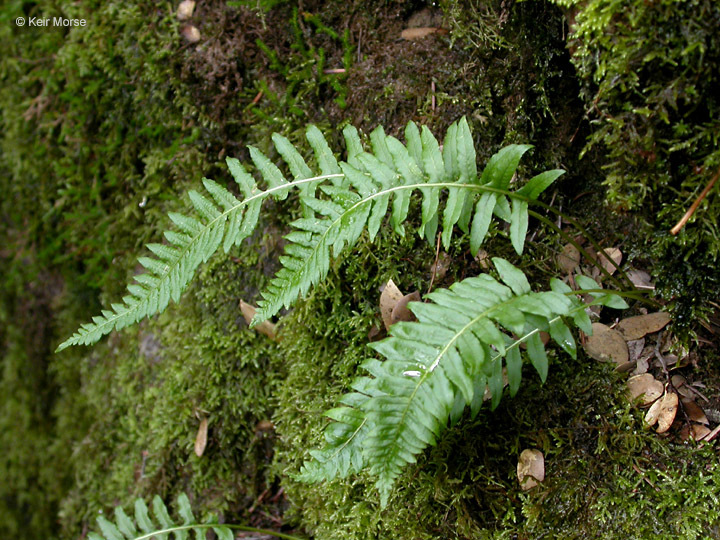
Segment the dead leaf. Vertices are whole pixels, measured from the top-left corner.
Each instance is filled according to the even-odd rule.
[[[580,261],[580,254],[577,248],[572,244],[568,243],[563,248],[557,259],[557,263],[560,269],[566,274],[571,274],[579,267]]]
[[[606,248],[600,253],[598,257],[598,261],[603,269],[605,269],[608,273],[612,275],[616,271],[616,267],[613,262],[619,266],[622,260],[622,252],[617,248]]]
[[[192,16],[195,6],[196,2],[192,0],[184,0],[179,4],[176,12],[176,16],[178,20],[183,21],[188,19]]]
[[[202,456],[205,450],[207,445],[208,425],[208,421],[207,417],[203,417],[200,422],[200,423],[196,437],[194,448],[195,453],[198,457]]]
[[[380,299],[380,309],[383,322],[386,330],[388,330],[392,324],[392,314],[393,310],[399,301],[403,298],[403,294],[395,284],[391,278],[385,285],[382,291]]]
[[[517,467],[517,473],[519,482],[522,490],[528,490],[536,486],[545,479],[544,455],[539,450],[529,449],[524,449],[520,455]]]
[[[657,422],[658,424],[657,433],[665,433],[671,426],[676,416],[678,407],[678,395],[674,392],[667,392],[662,399],[658,400],[661,404]]]
[[[585,349],[590,356],[599,361],[614,361],[618,366],[627,363],[629,358],[628,347],[620,333],[612,329],[601,323],[593,323],[592,328],[593,334],[587,338]]]
[[[688,425],[684,425],[681,429],[679,434],[679,438],[683,441],[687,441],[691,433],[694,440],[697,441],[701,441],[705,440],[709,437],[712,432],[707,426],[699,424],[692,424],[690,429],[688,429]]]
[[[412,321],[416,320],[415,315],[409,310],[407,306],[409,302],[414,301],[412,302],[420,301],[420,292],[416,291],[400,298],[392,310],[391,315],[391,324],[402,321]]]
[[[637,288],[642,289],[646,289],[653,290],[655,287],[651,281],[651,277],[647,272],[640,270],[635,270],[633,269],[629,271],[628,270],[627,275],[630,280]]]
[[[631,402],[641,397],[641,405],[649,405],[663,394],[664,386],[661,382],[656,380],[651,373],[645,373],[628,378],[627,382],[628,390],[628,394]]]
[[[684,398],[682,400],[682,404],[687,415],[690,420],[697,423],[707,425],[710,423],[705,413],[702,408],[695,403],[692,399]]]
[[[657,399],[651,406],[648,410],[645,416],[644,421],[646,423],[648,428],[654,426],[658,421],[662,409],[663,399]]]
[[[629,355],[630,360],[637,361],[640,357],[644,349],[645,343],[645,338],[640,339],[627,341],[627,344]]]
[[[658,312],[649,314],[626,318],[620,321],[616,328],[622,335],[625,340],[637,340],[651,333],[657,332],[666,326],[670,321],[670,315],[665,312]]]
[[[257,332],[267,336],[272,340],[276,340],[276,325],[266,320],[253,327]],[[250,325],[255,316],[256,308],[250,304],[243,302],[245,301],[240,300],[240,309],[247,324]]]
[[[190,43],[194,43],[198,42],[201,38],[201,34],[197,27],[188,24],[184,25],[180,28],[180,33],[183,38]]]
[[[424,38],[431,34],[438,33],[445,33],[444,29],[437,27],[418,27],[416,28],[408,28],[404,29],[401,33],[401,38],[408,40],[416,40]]]

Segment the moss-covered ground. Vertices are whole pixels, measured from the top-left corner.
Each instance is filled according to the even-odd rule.
[[[271,154],[270,134],[280,131],[305,153],[304,126],[314,122],[341,154],[340,128],[350,122],[366,134],[379,123],[396,136],[410,119],[427,125],[438,135],[463,114],[469,119],[481,165],[505,143],[532,143],[536,148],[523,162],[523,174],[561,166],[569,171],[550,196],[601,241],[618,245],[637,263],[655,268],[665,302],[671,302],[681,333],[700,355],[684,374],[706,384],[706,393],[716,404],[720,393],[716,325],[697,321],[713,311],[719,290],[716,186],[676,243],[664,231],[690,205],[717,165],[717,141],[708,135],[716,119],[717,35],[718,6],[697,0],[678,10],[679,26],[667,20],[677,2],[630,2],[636,7],[622,15],[614,2],[569,3],[446,0],[437,7],[404,1],[198,2],[192,20],[202,39],[193,45],[181,38],[174,3],[142,0],[61,2],[13,0],[0,6],[0,231],[0,538],[81,539],[94,529],[97,514],[157,493],[170,503],[186,491],[198,513],[321,539],[540,538],[720,538],[720,474],[716,444],[674,443],[642,428],[642,413],[625,400],[621,376],[581,355],[576,361],[552,350],[550,375],[544,386],[529,369],[519,395],[448,430],[401,478],[387,508],[381,509],[369,476],[309,486],[293,480],[309,449],[320,445],[324,411],[335,405],[367,356],[369,336],[382,326],[378,309],[379,287],[391,278],[405,291],[429,289],[436,250],[413,235],[400,238],[383,230],[373,245],[363,238],[348,257],[334,263],[327,279],[280,319],[278,342],[247,328],[238,301],[255,302],[276,269],[287,227],[298,207],[292,199],[268,208],[256,233],[241,247],[208,262],[180,301],[159,316],[111,336],[92,347],[53,352],[58,343],[104,306],[120,297],[146,242],[157,241],[169,222],[166,213],[187,206],[186,191],[204,176],[226,183],[225,155],[247,160],[247,143]],[[535,222],[534,241],[523,259],[509,253],[505,240],[483,246],[493,256],[507,256],[543,288],[556,272],[553,259],[563,242]],[[529,492],[520,491],[515,474],[518,453],[529,446],[544,451],[547,481]],[[433,282],[440,287],[483,271],[460,238],[443,257],[448,269]],[[398,38],[411,15],[431,7],[449,32],[411,42]],[[18,27],[16,17],[85,17],[87,27]],[[632,176],[654,141],[660,148],[651,165],[665,169],[640,181]],[[626,53],[635,61],[650,48],[666,69],[635,70]],[[611,75],[631,81],[614,87],[590,60],[600,55],[611,60]],[[605,15],[615,22],[616,40],[596,37],[591,30]],[[209,442],[201,458],[193,450],[201,418],[208,418]],[[642,111],[634,100],[674,91],[683,87],[675,106],[653,97]],[[602,122],[619,116],[641,136],[623,139],[620,125]],[[632,39],[657,27],[658,44]],[[611,172],[611,206],[607,206],[606,170]],[[587,25],[572,35],[568,21]]]

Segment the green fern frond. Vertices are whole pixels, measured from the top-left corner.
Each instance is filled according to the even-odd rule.
[[[528,202],[538,197],[564,171],[558,170],[547,171],[533,178],[524,186],[514,192],[508,191],[522,155],[531,147],[527,145],[510,145],[491,157],[480,178],[477,173],[473,141],[465,118],[448,128],[441,152],[437,140],[425,126],[421,131],[412,122],[406,129],[407,146],[378,128],[371,133],[372,153],[363,151],[355,130],[351,128],[344,131],[349,154],[348,161],[339,164],[344,176],[334,185],[320,185],[324,198],[303,197],[302,202],[316,214],[291,223],[294,230],[285,238],[289,241],[280,260],[282,267],[262,294],[255,320],[259,322],[273,316],[284,307],[289,307],[328,274],[331,259],[356,243],[366,228],[370,241],[374,240],[387,214],[395,233],[404,236],[411,194],[417,190],[422,198],[422,213],[418,233],[432,243],[439,227],[442,231],[442,243],[448,249],[456,225],[470,235],[471,253],[476,254],[487,234],[493,214],[510,223],[511,242],[518,253],[522,253],[528,224]],[[440,199],[444,189],[448,192],[445,205],[440,218]]]
[[[342,399],[344,406],[327,412],[333,421],[325,432],[325,448],[310,453],[314,459],[303,466],[297,478],[310,482],[341,477],[367,467],[375,477],[384,507],[395,480],[408,463],[413,463],[421,450],[434,443],[448,424],[456,422],[467,405],[473,417],[477,414],[487,388],[491,394],[492,409],[498,406],[503,390],[503,359],[505,364],[510,394],[514,395],[520,386],[522,360],[519,344],[526,343],[528,358],[544,382],[548,371],[548,361],[539,332],[546,331],[565,352],[575,358],[576,345],[567,323],[572,321],[585,332],[592,332],[585,305],[568,286],[556,279],[552,280],[550,292],[532,292],[524,273],[502,258],[493,258],[500,281],[486,274],[466,279],[446,289],[439,289],[427,295],[429,303],[410,303],[409,307],[417,318],[417,322],[399,322],[391,327],[391,338],[369,345],[384,357],[384,361],[369,359],[361,365],[371,376],[358,378],[353,385],[354,392]],[[596,291],[596,303],[625,305],[621,297]],[[599,285],[589,278],[584,278],[584,286],[599,291]]]
[[[531,146],[515,145],[504,148],[492,157],[479,177],[477,171],[473,141],[467,122],[464,118],[448,128],[442,149],[428,128],[409,123],[405,131],[407,145],[385,134],[381,127],[370,133],[371,151],[367,153],[355,128],[346,127],[344,133],[348,155],[346,162],[338,162],[318,129],[311,125],[305,133],[320,171],[313,171],[287,139],[275,133],[272,142],[293,176],[292,182],[286,179],[279,167],[253,146],[249,148],[251,160],[267,186],[265,190],[258,188],[254,179],[236,159],[228,159],[227,164],[245,199],[241,200],[212,180],[203,179],[205,194],[193,190],[188,193],[193,208],[190,215],[169,213],[176,229],[165,233],[166,244],[149,244],[148,249],[156,256],[138,258],[147,272],[134,277],[135,283],[128,286],[129,294],[86,324],[58,347],[58,351],[72,345],[93,343],[106,334],[164,310],[171,300],[177,301],[198,267],[222,246],[225,252],[251,234],[257,225],[263,201],[270,196],[283,200],[292,189],[299,189],[304,216],[292,224],[294,231],[287,236],[288,243],[280,260],[282,267],[263,293],[255,319],[255,324],[272,317],[283,307],[289,307],[328,274],[331,259],[355,244],[366,228],[373,241],[389,211],[392,229],[404,236],[411,194],[418,190],[422,196],[420,235],[433,242],[438,228],[442,228],[442,240],[445,247],[449,246],[455,226],[469,234],[472,254],[476,253],[487,234],[493,214],[510,223],[511,241],[517,252],[522,252],[528,220],[528,202],[538,197],[564,171],[556,170],[542,173],[514,192],[508,191],[520,159]],[[439,208],[445,190],[447,195],[442,216]]]
[[[189,499],[184,493],[178,497],[178,509],[182,522],[178,523],[172,519],[164,502],[158,496],[154,497],[152,505],[155,522],[150,517],[148,508],[143,499],[136,499],[134,507],[134,520],[127,515],[121,507],[115,507],[115,523],[101,516],[97,520],[101,534],[90,532],[87,540],[168,540],[172,537],[176,540],[205,540],[207,530],[212,529],[220,540],[234,540],[233,529],[264,534],[288,540],[303,540],[298,537],[274,531],[238,525],[231,525],[208,522],[204,523],[198,522],[193,514]]]
[[[138,262],[148,271],[134,277],[135,282],[127,287],[129,294],[122,299],[122,303],[111,304],[111,310],[104,310],[89,323],[83,324],[75,334],[59,346],[57,351],[79,344],[92,344],[109,332],[126,327],[165,309],[171,299],[176,302],[200,264],[205,262],[222,246],[225,253],[251,235],[257,225],[263,201],[270,196],[280,199],[286,198],[288,191],[297,187],[307,198],[312,196],[314,185],[327,179],[342,176],[318,129],[312,126],[306,131],[311,146],[317,149],[317,159],[323,170],[335,171],[313,177],[303,159],[286,139],[276,134],[273,138],[277,151],[285,160],[296,179],[288,181],[277,166],[254,147],[249,147],[251,159],[269,188],[263,191],[258,188],[255,180],[236,158],[226,159],[229,169],[244,196],[241,201],[225,188],[210,179],[202,179],[207,196],[193,190],[188,193],[195,214],[189,215],[174,213],[168,214],[176,229],[164,233],[167,244],[148,244],[148,248],[156,257],[139,257]]]

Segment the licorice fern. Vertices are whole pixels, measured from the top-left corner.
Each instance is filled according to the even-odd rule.
[[[312,482],[346,476],[366,468],[377,478],[376,486],[381,495],[381,504],[385,506],[394,481],[408,463],[413,463],[424,448],[435,443],[442,430],[459,419],[468,404],[474,418],[488,388],[493,409],[498,405],[504,388],[503,359],[510,395],[516,395],[521,381],[522,359],[520,345],[525,343],[530,361],[544,382],[548,371],[548,360],[539,332],[546,331],[559,346],[572,357],[576,357],[576,344],[567,323],[571,321],[586,333],[591,333],[591,324],[583,303],[567,285],[556,279],[550,280],[551,291],[533,293],[523,272],[502,258],[493,258],[501,282],[486,274],[466,279],[446,289],[439,289],[427,295],[428,303],[409,303],[418,322],[399,322],[391,327],[391,337],[369,346],[385,357],[383,361],[369,359],[360,366],[371,375],[355,379],[352,392],[341,398],[342,406],[325,413],[333,420],[325,430],[326,446],[310,452],[313,459],[305,464],[297,476],[301,481]],[[599,285],[590,278],[578,276],[578,282],[595,296],[595,303],[621,308],[628,307],[619,296],[602,292]]]
[[[288,540],[303,540],[298,537],[274,531],[238,525],[219,524],[215,522],[200,523],[194,517],[189,500],[185,494],[181,494],[178,498],[178,508],[182,523],[178,523],[172,519],[164,502],[156,495],[153,500],[153,511],[156,523],[150,518],[148,509],[143,499],[136,499],[134,507],[134,520],[129,517],[120,506],[115,508],[115,523],[101,516],[97,520],[101,534],[90,532],[87,540],[164,540],[169,539],[171,534],[175,540],[187,540],[193,537],[197,540],[205,540],[207,530],[212,529],[220,540],[234,540],[232,529],[258,533]]]
[[[227,164],[244,198],[240,199],[212,180],[202,179],[207,196],[197,191],[188,192],[193,210],[192,215],[168,214],[177,229],[165,233],[166,244],[149,244],[148,248],[156,257],[139,257],[139,263],[148,271],[134,277],[135,283],[128,286],[129,294],[86,324],[59,346],[58,351],[75,344],[91,344],[113,330],[120,329],[165,309],[171,299],[176,302],[198,267],[222,246],[225,252],[249,236],[256,227],[263,202],[268,197],[285,198],[291,190],[298,189],[303,207],[303,217],[293,222],[279,270],[260,300],[255,323],[274,316],[281,308],[290,306],[327,275],[331,259],[354,244],[366,228],[371,242],[375,238],[391,204],[390,221],[394,230],[403,236],[411,194],[419,190],[422,200],[422,214],[418,233],[432,242],[438,229],[442,229],[442,240],[445,247],[449,246],[455,225],[470,235],[471,252],[475,254],[486,236],[493,214],[510,223],[510,237],[516,252],[522,252],[528,221],[528,202],[538,197],[563,171],[553,170],[537,175],[516,191],[508,192],[520,158],[531,146],[514,145],[504,148],[490,159],[482,174],[478,176],[473,140],[465,118],[448,128],[442,147],[426,127],[421,130],[412,121],[405,129],[406,145],[386,134],[380,126],[370,134],[372,152],[366,152],[356,129],[348,125],[343,131],[348,155],[346,162],[338,162],[318,129],[311,125],[306,133],[318,170],[313,171],[288,140],[277,134],[273,136],[274,145],[293,177],[290,182],[278,167],[257,149],[250,147],[250,157],[267,187],[263,191],[237,159],[228,159]],[[448,194],[441,217],[440,198],[445,189]]]

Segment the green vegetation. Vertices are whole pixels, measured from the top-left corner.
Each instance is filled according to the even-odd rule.
[[[709,342],[714,336],[696,323],[718,293],[717,184],[677,237],[665,232],[679,220],[717,169],[717,6],[712,1],[604,2],[441,2],[443,32],[412,42],[398,36],[422,5],[415,2],[285,2],[198,2],[189,21],[177,21],[175,2],[10,0],[0,8],[0,35],[5,46],[0,62],[0,424],[0,537],[78,539],[96,529],[96,517],[157,495],[169,506],[186,492],[199,522],[237,523],[317,539],[634,538],[720,538],[717,498],[720,482],[715,446],[674,443],[642,428],[641,414],[624,399],[622,381],[606,367],[547,344],[549,373],[544,384],[524,366],[523,383],[512,400],[465,412],[398,474],[384,510],[369,470],[309,486],[297,477],[329,425],[323,412],[336,407],[356,379],[380,325],[377,290],[391,278],[404,290],[440,290],[488,272],[488,261],[498,256],[524,272],[533,290],[548,290],[560,247],[555,219],[542,204],[528,210],[528,238],[520,255],[514,250],[511,231],[502,219],[492,221],[478,258],[470,254],[470,234],[459,229],[440,246],[414,234],[398,235],[389,219],[379,227],[374,243],[362,231],[349,256],[330,259],[325,277],[281,315],[276,342],[246,327],[238,301],[256,304],[277,273],[291,222],[306,218],[296,187],[285,202],[267,198],[251,237],[198,268],[182,297],[159,315],[108,336],[90,348],[72,347],[54,355],[56,347],[102,306],[123,297],[125,284],[142,271],[134,257],[168,227],[167,214],[195,207],[186,195],[204,177],[212,177],[242,201],[224,165],[228,156],[248,164],[250,144],[288,174],[271,135],[280,132],[312,168],[318,166],[304,128],[315,124],[339,162],[348,154],[342,128],[354,124],[362,141],[378,124],[399,140],[410,120],[443,134],[456,119],[466,117],[480,164],[508,145],[532,144],[516,171],[521,179],[547,169],[566,169],[542,198],[587,229],[603,246],[619,244],[634,266],[651,270],[674,316],[674,333],[685,323],[698,361],[680,371],[703,383],[710,399],[717,401],[719,374]],[[516,479],[517,454],[524,448],[539,448],[546,457],[546,481],[524,493]],[[17,16],[87,18],[86,28],[18,27]],[[409,198],[405,228],[414,231],[423,224],[422,191]],[[199,458],[193,445],[203,421],[207,420],[207,447]],[[179,34],[184,24],[196,26],[202,39],[191,44]],[[579,234],[562,218],[563,235]]]

